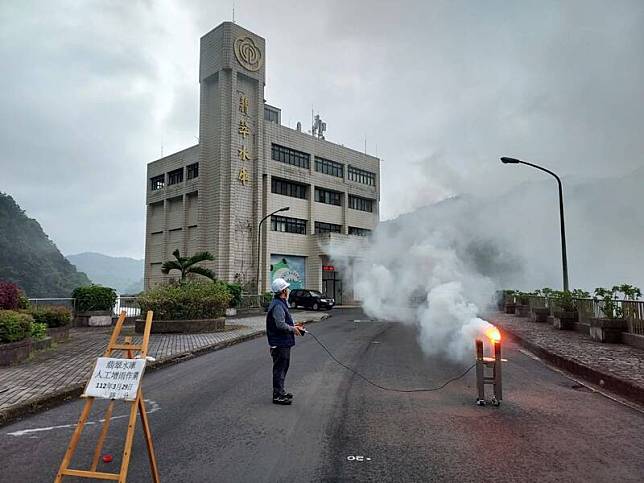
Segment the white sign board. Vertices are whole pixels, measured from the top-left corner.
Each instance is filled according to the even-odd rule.
[[[145,368],[146,359],[129,359],[101,357],[97,359],[93,373],[82,397],[94,397],[104,399],[116,399],[130,401],[134,401],[136,398],[141,379]]]

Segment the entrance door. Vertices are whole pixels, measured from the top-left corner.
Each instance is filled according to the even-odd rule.
[[[322,289],[323,293],[330,297],[334,298],[336,305],[341,305],[342,303],[343,295],[342,280],[338,272],[334,271],[328,271],[323,273]]]

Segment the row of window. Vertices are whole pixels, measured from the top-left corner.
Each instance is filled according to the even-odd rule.
[[[310,165],[310,154],[275,144],[272,144],[271,155],[273,160],[296,166],[308,169]]]
[[[273,160],[308,169],[310,162],[310,155],[306,153],[290,148],[275,144],[272,144],[271,149]],[[315,156],[315,171],[337,177],[344,178],[344,164]],[[349,164],[347,172],[347,179],[353,181],[372,186],[376,186],[376,175],[372,172],[354,167]]]
[[[184,168],[181,168],[174,170],[167,173],[167,184],[168,186],[180,183],[184,181]],[[166,185],[166,174],[163,174],[150,178],[150,186],[152,191],[158,190],[164,188]],[[199,163],[194,163],[185,167],[185,174],[188,181],[199,176]]]
[[[315,157],[315,171],[334,176],[342,178],[344,177],[344,165],[333,161],[329,160],[323,158]]]
[[[288,233],[305,234],[307,233],[307,220],[273,215],[271,218],[271,229],[275,231]],[[315,234],[332,233],[341,233],[341,225],[315,221]],[[349,226],[349,235],[368,236],[371,234],[371,230],[363,228]]]
[[[369,212],[373,212],[373,200],[352,195],[349,195],[349,208],[362,211]]]
[[[376,178],[375,174],[369,171],[363,170],[349,165],[348,168],[347,179],[353,181],[372,186],[376,186]]]
[[[271,190],[273,193],[302,199],[307,199],[307,185],[274,177],[271,180]],[[341,192],[315,187],[315,201],[317,202],[339,206],[342,206],[343,193]],[[373,212],[373,204],[374,200],[351,195],[349,195],[349,208],[369,212]]]

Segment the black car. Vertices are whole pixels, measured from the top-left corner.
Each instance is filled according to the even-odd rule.
[[[335,304],[335,300],[316,290],[302,289],[295,289],[290,292],[289,299],[289,305],[291,308],[302,307],[315,310],[324,309],[331,309]]]

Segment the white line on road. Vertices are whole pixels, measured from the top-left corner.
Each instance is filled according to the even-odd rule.
[[[6,434],[17,437],[22,436],[29,434],[34,433],[49,431],[57,429],[72,428],[76,427],[77,423],[70,424],[36,428],[22,430],[11,432]],[[145,399],[145,403],[149,405],[149,409],[145,412],[148,414],[151,414],[161,409],[158,403],[154,401]],[[89,421],[84,424],[88,425],[93,425],[103,423],[105,419],[101,419],[97,421]],[[110,419],[112,420],[119,419],[129,417],[129,414],[124,414],[126,415],[115,416]]]

